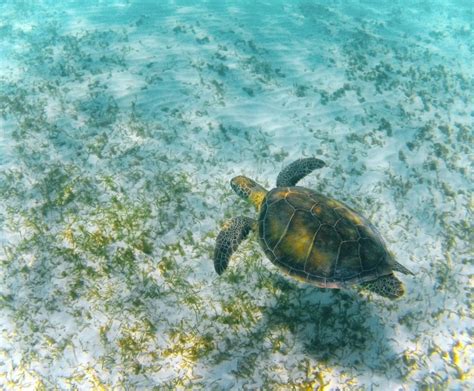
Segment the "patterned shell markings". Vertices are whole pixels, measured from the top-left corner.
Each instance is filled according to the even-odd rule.
[[[336,288],[348,286],[375,279],[379,276],[390,274],[392,270],[388,260],[388,255],[383,241],[368,221],[350,208],[342,203],[302,187],[275,188],[268,193],[259,215],[259,235],[263,249],[272,262],[293,276],[306,281],[310,281],[319,286]]]

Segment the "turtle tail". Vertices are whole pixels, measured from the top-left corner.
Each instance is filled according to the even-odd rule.
[[[394,266],[393,264],[392,268],[395,272],[396,271],[400,272],[404,274],[410,275],[414,275],[414,273],[412,272],[404,266],[396,261],[392,261],[394,262]]]
[[[221,275],[227,267],[231,256],[236,250],[241,242],[245,239],[256,224],[256,220],[246,217],[240,216],[227,221],[218,235],[216,240],[216,244],[214,252],[214,267],[217,274]]]

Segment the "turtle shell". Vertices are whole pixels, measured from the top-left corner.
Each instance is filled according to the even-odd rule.
[[[302,187],[279,187],[268,192],[262,204],[259,216],[259,234],[260,242],[265,253],[272,262],[294,277],[327,288],[338,288],[373,280],[392,273],[391,258],[380,235],[369,221],[343,203]]]

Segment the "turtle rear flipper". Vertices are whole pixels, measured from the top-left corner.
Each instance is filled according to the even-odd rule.
[[[391,299],[395,299],[403,296],[404,292],[404,288],[402,282],[396,278],[393,274],[389,274],[378,278],[375,280],[367,282],[361,284],[363,288],[364,288],[380,295]]]
[[[277,178],[277,187],[287,187],[295,186],[297,182],[310,173],[314,170],[325,166],[325,164],[322,160],[312,157],[308,158],[299,159],[290,164],[283,169],[280,173]]]
[[[214,267],[217,274],[221,275],[227,267],[231,256],[238,247],[241,242],[245,239],[256,224],[256,220],[246,217],[240,216],[227,221],[218,235],[216,241],[216,245],[214,253]]]

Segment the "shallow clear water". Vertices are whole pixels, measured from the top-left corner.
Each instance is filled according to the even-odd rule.
[[[0,364],[0,387],[8,389],[51,388],[202,389],[471,389],[472,385],[472,214],[474,205],[472,179],[473,112],[472,5],[470,1],[453,1],[238,1],[75,1],[7,1],[0,4]],[[398,275],[406,287],[406,295],[394,302],[359,290],[324,290],[289,279],[265,258],[254,235],[241,244],[225,274],[217,277],[211,260],[216,236],[225,220],[236,215],[256,216],[254,210],[231,191],[229,179],[242,173],[271,189],[280,170],[295,159],[310,156],[322,158],[328,166],[305,177],[302,184],[351,205],[376,224],[397,260],[414,272],[415,276]]]

